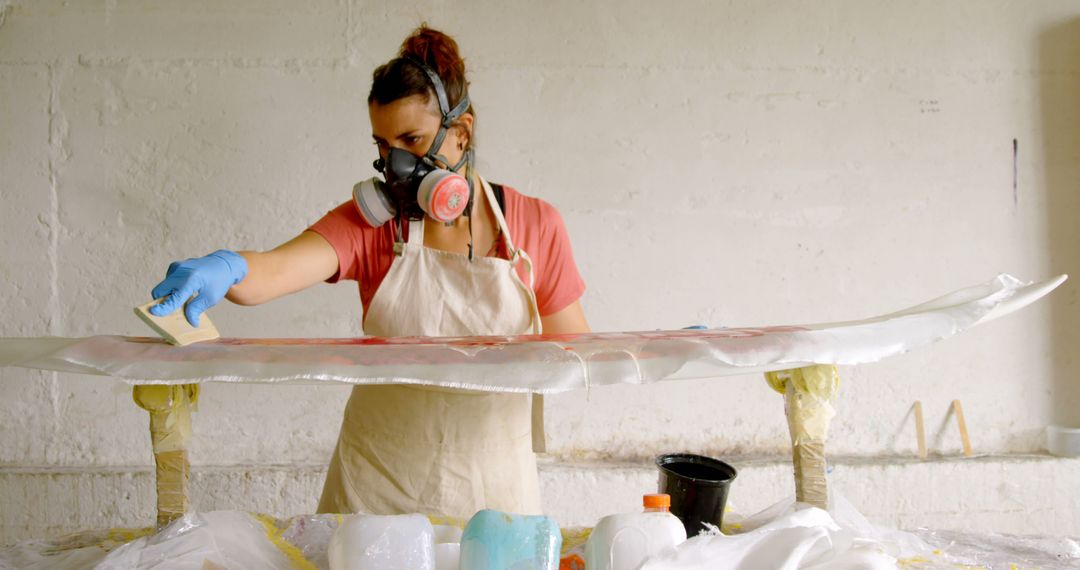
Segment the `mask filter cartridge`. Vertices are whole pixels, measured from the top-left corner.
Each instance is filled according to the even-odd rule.
[[[370,227],[379,227],[391,219],[396,215],[396,208],[385,189],[385,183],[377,178],[371,178],[355,184],[353,190],[353,202],[359,214]]]
[[[435,170],[424,177],[419,187],[417,198],[419,204],[426,214],[438,222],[447,223],[452,222],[463,214],[469,202],[470,191],[468,183],[461,175],[445,170]]]
[[[417,190],[416,202],[427,215],[437,222],[446,223],[452,222],[463,214],[468,205],[470,193],[469,185],[463,176],[447,170],[437,169],[426,174],[421,181]],[[376,178],[371,178],[355,184],[353,191],[354,204],[363,219],[372,227],[379,227],[397,215],[397,209],[385,182]]]

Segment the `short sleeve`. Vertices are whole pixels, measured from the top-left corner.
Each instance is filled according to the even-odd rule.
[[[343,279],[361,281],[361,256],[363,244],[358,228],[366,226],[352,202],[348,201],[330,211],[308,229],[320,235],[329,242],[337,254],[339,263],[338,272],[326,280],[329,284]]]
[[[536,200],[541,231],[537,263],[537,269],[534,287],[540,316],[547,316],[558,312],[580,299],[585,290],[585,284],[580,274],[574,258],[570,240],[563,219],[555,207],[541,200]]]

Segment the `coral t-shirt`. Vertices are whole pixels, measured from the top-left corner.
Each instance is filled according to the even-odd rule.
[[[504,186],[505,217],[514,246],[525,251],[533,262],[534,290],[540,315],[546,316],[564,309],[582,296],[586,288],[574,260],[568,235],[562,217],[552,205],[540,199],[524,195],[509,187]],[[338,206],[309,228],[326,239],[336,251],[340,270],[326,282],[333,283],[343,279],[357,281],[365,316],[372,300],[393,262],[394,226],[392,222],[373,229],[360,216],[352,200]],[[525,262],[517,263],[517,270],[524,283],[528,285]],[[508,257],[501,242],[497,244],[500,257]]]

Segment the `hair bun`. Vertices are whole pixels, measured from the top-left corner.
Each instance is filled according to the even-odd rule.
[[[416,28],[403,42],[399,53],[399,57],[411,57],[433,68],[439,76],[445,80],[451,79],[464,80],[465,70],[464,61],[459,52],[457,42],[449,35],[429,27],[425,23]]]

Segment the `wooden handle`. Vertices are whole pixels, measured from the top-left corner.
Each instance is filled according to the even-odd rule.
[[[961,404],[959,400],[953,400],[951,405],[956,416],[962,442],[963,448],[963,452],[966,457],[970,457],[973,455],[968,432]]]

